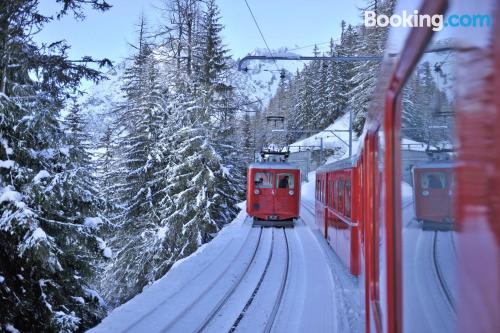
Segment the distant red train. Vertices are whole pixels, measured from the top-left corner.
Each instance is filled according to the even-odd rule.
[[[500,3],[493,0],[477,1],[416,0],[403,1],[395,6],[395,13],[418,11],[419,15],[444,15],[449,7],[453,13],[480,13],[489,18],[490,26],[478,27],[467,23],[472,16],[465,16],[462,26],[443,25],[440,32],[430,26],[407,29],[393,28],[389,38],[387,51],[383,61],[356,157],[324,166],[316,172],[316,224],[339,258],[364,287],[363,308],[367,332],[500,332],[500,175],[500,49]],[[454,146],[453,152],[442,155],[455,158],[451,163],[435,162],[411,165],[401,148],[402,138],[417,139],[411,135],[416,129],[406,127],[410,120],[417,124],[421,118],[421,131],[444,147]],[[423,230],[419,222],[435,226],[453,226],[452,231]],[[408,184],[408,173],[413,169],[413,184]]]
[[[247,214],[254,218],[254,225],[284,227],[294,227],[294,220],[300,216],[300,169],[297,167],[285,162],[263,162],[261,163],[253,163],[248,167],[247,178],[247,201],[246,206]]]
[[[434,161],[416,165],[413,169],[413,183],[415,206],[415,218],[422,224],[425,229],[442,229],[444,230],[453,228],[453,209],[454,205],[453,200],[455,189],[454,163],[450,161]]]

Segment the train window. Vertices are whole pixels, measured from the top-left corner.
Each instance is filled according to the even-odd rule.
[[[330,180],[329,189],[329,194],[330,192],[329,199],[329,206],[332,207],[333,207],[334,203],[334,194],[333,196],[334,181],[332,180]]]
[[[257,172],[255,175],[254,179],[254,183],[256,188],[271,188],[273,187],[272,182],[272,173],[270,172]]]
[[[342,211],[343,211],[344,207],[344,184],[345,184],[344,180],[340,180],[338,184],[338,197],[337,210]]]
[[[446,177],[445,173],[441,172],[434,172],[430,173],[423,173],[421,176],[421,183],[422,189],[444,189],[446,184]]]
[[[346,181],[345,186],[345,216],[347,217],[351,217],[351,183],[350,181]]]
[[[335,209],[337,209],[337,195],[338,181],[334,180],[336,181],[333,181],[332,194],[332,200],[331,207]]]
[[[287,173],[281,173],[277,175],[277,188],[286,189],[294,189],[294,178],[293,174]]]
[[[318,200],[318,193],[320,189],[319,182],[320,182],[319,179],[316,179],[316,188],[315,195],[315,199]]]

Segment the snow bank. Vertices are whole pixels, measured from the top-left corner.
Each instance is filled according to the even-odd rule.
[[[316,175],[316,171],[313,171],[308,174],[308,182],[304,182],[302,185],[301,190],[301,195],[302,199],[313,202],[315,201],[315,193]]]

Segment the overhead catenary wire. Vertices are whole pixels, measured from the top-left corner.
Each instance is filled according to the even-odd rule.
[[[269,46],[260,27],[252,10],[247,0],[244,0],[245,3],[249,11],[258,30],[262,39],[263,39],[265,45],[269,53],[273,58],[274,56],[274,55]],[[272,59],[274,60],[274,63],[278,71],[280,71],[280,69],[278,65],[277,64],[276,59]]]

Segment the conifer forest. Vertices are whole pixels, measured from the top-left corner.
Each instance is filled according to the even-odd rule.
[[[338,62],[330,60],[304,62],[299,68],[266,72],[267,80],[259,79],[259,70],[275,67],[271,60],[260,61],[243,71],[238,71],[238,61],[224,42],[224,27],[217,0],[164,0],[157,3],[163,21],[156,25],[140,12],[128,58],[119,63],[90,55],[77,59],[68,56],[71,44],[64,40],[41,41],[36,37],[49,23],[70,16],[85,23],[88,13],[102,13],[115,10],[111,0],[49,0],[57,5],[58,11],[48,16],[40,12],[40,0],[0,0],[0,331],[21,332],[82,332],[95,326],[112,310],[132,298],[167,273],[173,265],[213,239],[221,229],[236,217],[245,198],[246,169],[269,136],[264,129],[266,115],[286,115],[288,129],[287,144],[308,136],[299,131],[321,131],[352,109],[354,135],[361,135],[371,96],[377,81],[380,62]],[[342,21],[339,35],[333,36],[327,48],[315,47],[313,56],[344,56],[383,55],[388,28],[367,28],[361,24],[349,24]],[[430,64],[411,80],[409,95],[428,96],[425,89],[433,89],[432,69]],[[366,0],[364,6],[389,15],[393,11],[394,0]],[[425,126],[425,114],[409,111],[403,121],[409,126]],[[250,54],[265,55],[272,51],[249,45]],[[413,138],[425,142],[427,135],[419,131]],[[284,47],[272,50],[275,55],[290,52]]]

